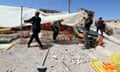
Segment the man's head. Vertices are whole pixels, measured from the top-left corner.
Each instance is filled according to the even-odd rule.
[[[39,16],[40,13],[39,12],[35,12],[35,16]]]
[[[93,19],[93,15],[88,15],[89,20],[90,19]]]
[[[91,18],[91,20],[94,16],[94,12],[92,11],[88,11],[88,18]]]
[[[102,17],[99,17],[99,20],[102,20]]]

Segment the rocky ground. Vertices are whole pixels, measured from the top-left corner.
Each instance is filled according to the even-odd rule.
[[[108,39],[110,38],[106,38],[104,39],[105,43],[105,47],[104,48],[99,46],[95,47],[97,48],[83,49],[83,43],[69,40],[68,43],[64,43],[67,41],[56,42],[48,41],[46,42],[42,40],[42,42],[47,48],[51,48],[50,49],[47,60],[46,59],[45,65],[47,68],[47,72],[95,72],[93,68],[91,67],[90,63],[95,59],[101,59],[99,60],[110,62],[109,56],[112,52],[116,52],[120,51],[120,45],[110,40]],[[0,53],[0,72],[38,72],[37,69],[38,67],[42,65],[43,59],[44,59],[46,54],[48,50],[49,49],[41,49],[38,47],[36,42],[34,42],[32,43],[32,47],[28,48],[27,49],[26,42],[22,43],[24,44],[17,44],[10,49],[8,50],[1,50]],[[119,38],[119,33],[115,33],[114,36],[115,38]],[[51,37],[50,35],[49,37]]]

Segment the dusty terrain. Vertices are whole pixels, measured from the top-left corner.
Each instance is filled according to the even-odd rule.
[[[83,43],[64,43],[66,41],[62,41],[62,44],[60,43],[56,43],[51,41],[47,42],[42,42],[46,47],[50,48],[50,51],[48,57],[46,61],[45,66],[47,66],[47,72],[95,72],[93,68],[92,68],[90,64],[92,60],[97,59],[101,59],[99,60],[110,62],[109,56],[111,53],[120,51],[120,41],[115,42],[115,40],[111,40],[110,41],[109,36],[106,36],[109,38],[104,38],[105,44],[105,48],[98,46],[95,48],[87,49],[83,49]],[[8,50],[1,50],[0,53],[0,72],[38,72],[37,69],[38,66],[41,66],[44,58],[48,49],[44,49],[44,50],[37,47],[37,43],[35,42],[33,42],[31,48],[27,48],[26,43],[22,44],[17,44]],[[120,35],[119,30],[114,28],[114,35],[112,37],[118,40],[120,40]],[[68,41],[71,42],[73,41]]]

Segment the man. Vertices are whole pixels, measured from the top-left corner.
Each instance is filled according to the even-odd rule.
[[[43,48],[43,46],[41,42],[40,41],[38,36],[41,29],[41,24],[40,26],[41,18],[39,16],[39,12],[36,12],[35,15],[36,16],[34,16],[28,20],[23,21],[25,22],[29,22],[32,23],[32,31],[33,33],[28,43],[27,47],[29,48],[31,43],[34,38],[35,38],[36,42],[37,41],[41,48]]]
[[[55,41],[59,33],[59,29],[60,25],[63,20],[63,19],[59,20],[58,20],[54,22],[53,23],[51,27],[51,28],[53,32],[53,40]]]
[[[91,13],[89,14],[88,12],[88,17],[85,21],[84,29],[85,27],[83,34],[84,32],[84,47],[87,48],[88,48],[88,35],[91,25],[93,22],[93,14]]]
[[[103,20],[102,21],[102,17],[101,16],[96,24],[97,30],[96,29],[97,33],[100,29],[101,35],[102,37],[103,35],[103,33],[105,29],[105,24]]]

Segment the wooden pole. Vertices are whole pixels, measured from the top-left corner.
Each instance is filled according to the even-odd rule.
[[[23,6],[21,6],[21,25],[20,29],[22,30],[23,24],[22,26],[22,22],[23,18],[22,20],[23,12]]]
[[[70,8],[71,0],[68,0],[68,13],[72,12],[70,10]]]
[[[20,15],[20,24],[21,22],[20,31],[20,36],[21,34],[20,39],[20,43],[24,43],[24,40],[22,36],[22,31],[23,27],[22,22],[23,10],[23,6],[21,6],[20,13],[21,17]]]

